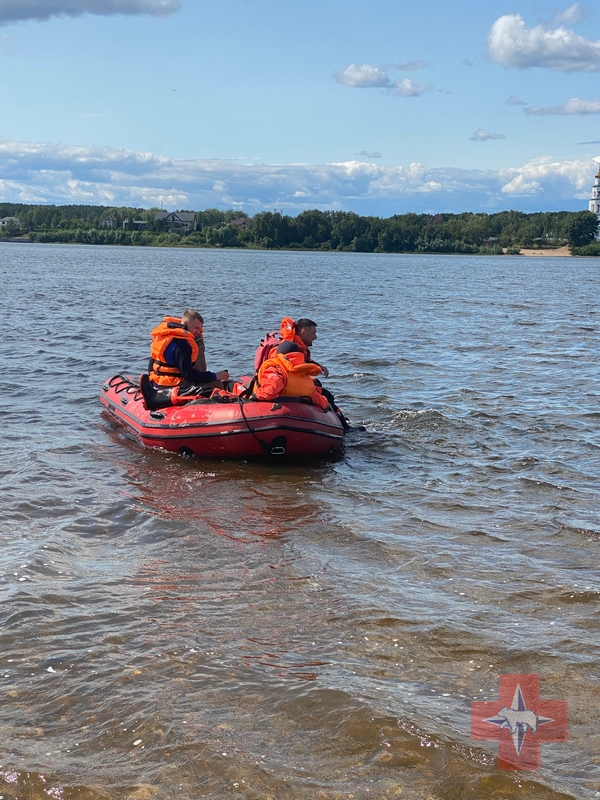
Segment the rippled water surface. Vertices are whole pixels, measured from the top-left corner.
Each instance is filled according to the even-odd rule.
[[[1,488],[0,623],[0,798],[123,800],[221,798],[406,798],[413,800],[600,797],[599,359],[600,260],[163,250],[3,244],[0,249],[4,318]],[[144,370],[151,326],[191,304],[204,312],[209,367],[247,374],[258,340],[286,314],[316,318],[319,336],[312,353],[332,372],[327,383],[350,418],[368,431],[351,433],[340,455],[315,463],[194,461],[142,448],[100,412],[98,394],[104,379],[120,370]],[[569,703],[569,740],[543,745],[541,769],[527,772],[498,770],[496,742],[470,739],[470,702],[497,699],[499,674],[539,673],[542,697]]]

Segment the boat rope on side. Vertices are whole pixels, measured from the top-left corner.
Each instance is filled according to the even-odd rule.
[[[244,411],[244,399],[241,395],[237,397],[240,409],[241,415],[248,430],[261,447],[264,452],[270,455],[285,455],[285,447],[279,444],[269,444],[257,436],[256,432],[254,430],[250,425]]]
[[[142,398],[139,386],[122,374],[120,373],[112,377],[103,387],[103,391],[107,392],[111,388],[114,390],[115,394],[119,394],[125,391],[127,394],[134,395],[133,399],[138,400]]]

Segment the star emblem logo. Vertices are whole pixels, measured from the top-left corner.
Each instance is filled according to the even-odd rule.
[[[530,770],[539,769],[541,762],[541,742],[565,741],[567,737],[567,703],[562,701],[544,701],[539,698],[539,676],[535,674],[499,675],[499,700],[489,702],[472,702],[471,707],[471,733],[474,740],[497,740],[499,744],[498,765],[499,769]]]

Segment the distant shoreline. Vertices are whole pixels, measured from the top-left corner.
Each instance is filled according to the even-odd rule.
[[[289,248],[271,248],[247,247],[243,248],[237,247],[218,247],[207,245],[192,246],[179,244],[177,245],[161,245],[166,248],[193,249],[228,250],[232,251],[253,250],[264,250],[268,252],[313,252],[317,253],[332,252],[346,252],[348,251],[295,249]],[[569,250],[567,245],[557,248],[538,249],[522,248],[519,253],[514,255],[529,257],[565,257],[576,258]],[[152,245],[113,244],[109,245],[90,245],[79,242],[62,243],[58,242],[35,242],[26,237],[0,239],[0,243],[17,244],[60,244],[86,246],[107,246],[129,248],[147,247],[155,249]],[[374,253],[378,255],[448,255],[452,256],[461,255],[467,256],[480,255],[492,255],[486,254],[425,252],[421,251],[407,251],[400,253]]]

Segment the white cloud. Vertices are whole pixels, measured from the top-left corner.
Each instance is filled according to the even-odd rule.
[[[581,22],[584,16],[583,11],[578,2],[576,2],[563,11],[556,14],[554,18],[554,22],[561,24],[561,23],[574,24]]]
[[[589,162],[584,161],[556,162],[546,158],[541,158],[530,162],[520,169],[510,170],[500,170],[499,175],[503,178],[512,178],[503,184],[501,189],[502,193],[514,197],[520,197],[543,194],[567,184],[571,187],[572,197],[587,197],[592,183],[592,172],[589,167]]]
[[[502,16],[493,23],[488,39],[488,55],[490,60],[503,66],[516,68],[541,67],[564,72],[600,72],[600,41],[594,42],[585,39],[571,30],[562,26],[553,29],[541,24],[528,29],[521,14]]]
[[[421,59],[422,60],[417,60],[408,62],[404,64],[400,63],[393,65],[393,69],[394,68],[400,71],[413,71],[431,66],[428,63]]]
[[[77,17],[84,14],[103,15],[112,15],[117,14],[130,15],[145,14],[160,16],[180,11],[184,0],[0,0],[0,25],[31,19],[40,20],[47,20],[52,17],[63,16]]]
[[[524,101],[518,96],[511,96],[505,101],[505,105],[506,104],[514,106],[526,105],[528,104]]]
[[[493,140],[506,139],[506,135],[499,133],[490,133],[484,129],[480,128],[469,138],[473,141],[484,141]]]
[[[393,83],[393,84],[390,90],[393,94],[404,97],[417,97],[421,96],[425,93],[433,90],[433,87],[416,82],[409,78],[403,78]]]
[[[339,83],[354,88],[382,88],[391,94],[403,97],[417,97],[434,90],[432,86],[421,84],[409,78],[405,78],[393,81],[385,70],[393,68],[388,65],[384,70],[368,64],[358,65],[353,63],[343,70],[334,74],[334,79]]]
[[[361,152],[356,155],[361,155],[368,158],[376,159],[381,158],[381,154],[379,151],[367,150],[362,150]]]
[[[359,65],[352,63],[342,71],[336,73],[334,77],[337,82],[344,85],[356,88],[386,88],[391,87],[393,83],[387,74],[378,68],[367,64]]]
[[[179,161],[155,154],[105,148],[17,142],[0,138],[0,202],[53,203],[82,203],[142,207],[163,206],[202,209],[210,207],[242,208],[250,213],[275,207],[294,213],[311,208],[350,210],[384,216],[409,211],[474,211],[516,208],[523,210],[544,210],[582,207],[578,198],[589,196],[595,170],[588,159],[568,162],[540,159],[522,166],[498,171],[458,169],[450,167],[429,168],[416,162],[407,166],[385,166],[358,160],[325,164],[242,164],[236,161],[214,160]]]
[[[506,194],[515,197],[520,197],[538,194],[542,191],[542,187],[539,181],[527,178],[528,177],[522,174],[518,175],[502,187],[501,191]]]
[[[563,105],[551,106],[547,107],[533,106],[524,109],[524,113],[528,115],[542,116],[559,115],[579,115],[600,114],[600,101],[582,100],[578,98],[568,98]]]

